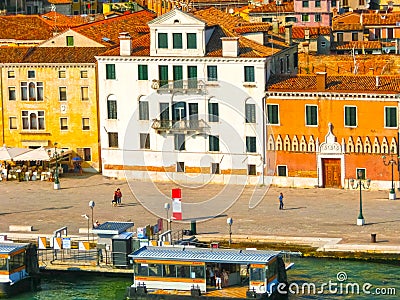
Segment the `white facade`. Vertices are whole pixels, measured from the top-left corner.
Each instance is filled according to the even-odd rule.
[[[150,31],[150,56],[126,56],[126,43],[121,48],[125,53],[118,56],[106,56],[98,57],[100,139],[101,143],[103,176],[162,181],[170,179],[188,183],[215,183],[254,184],[263,182],[265,159],[265,146],[264,93],[269,70],[270,57],[233,57],[235,51],[228,51],[229,56],[207,56],[206,47],[209,38],[204,23],[187,14],[174,10],[149,23]],[[187,43],[183,37],[182,49],[174,49],[171,33],[181,33],[184,38],[187,33],[196,33],[197,48],[190,51],[186,48]],[[158,49],[157,32],[168,33],[168,48]],[[170,31],[171,23],[179,26]],[[235,39],[229,39],[230,50]],[[127,42],[125,36],[120,43]],[[117,134],[119,143],[114,140]],[[116,105],[116,116],[114,111]]]

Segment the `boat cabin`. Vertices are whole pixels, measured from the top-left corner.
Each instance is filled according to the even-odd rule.
[[[279,282],[287,280],[285,266],[279,251],[240,250],[232,249],[206,248],[198,248],[187,246],[161,247],[145,246],[129,255],[134,268],[133,284],[130,288],[144,287],[148,290],[169,290],[192,291],[195,287],[202,295],[208,290],[215,289],[213,279],[210,275],[216,272],[228,274],[225,280],[222,278],[224,288],[231,286],[247,286],[247,290],[255,294],[267,295],[274,292]]]

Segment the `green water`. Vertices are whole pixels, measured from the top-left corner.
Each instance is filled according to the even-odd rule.
[[[360,261],[337,260],[329,259],[297,258],[290,260],[295,263],[295,267],[287,273],[293,289],[298,285],[300,293],[290,296],[290,299],[400,299],[400,264],[391,264],[375,263]],[[78,275],[73,273],[61,274],[44,275],[42,282],[42,290],[35,293],[28,293],[12,298],[20,300],[30,300],[35,299],[42,300],[46,299],[79,300],[91,300],[96,299],[103,300],[124,300],[125,288],[131,284],[131,277],[106,276],[89,274]],[[327,286],[324,290],[324,294],[311,293],[302,293],[301,288],[304,283],[315,284],[317,291],[321,289],[321,285],[330,282],[340,284],[341,282],[336,278],[339,271],[342,277],[346,272],[347,280],[342,281],[342,289],[343,293],[340,295],[340,286],[337,284],[338,291],[335,293],[330,293]],[[360,287],[360,293],[350,293],[353,291],[349,286],[347,295],[345,287],[347,283],[356,284]],[[375,291],[376,287],[391,294],[395,289],[396,295],[377,295]],[[362,288],[364,284],[372,285],[366,289],[369,294],[363,293]],[[334,291],[335,286],[331,285],[331,291]],[[303,290],[307,292],[307,288]]]

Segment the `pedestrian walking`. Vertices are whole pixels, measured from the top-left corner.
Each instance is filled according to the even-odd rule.
[[[279,209],[282,210],[284,209],[284,205],[283,200],[284,197],[282,191],[279,196],[279,203],[280,201]]]

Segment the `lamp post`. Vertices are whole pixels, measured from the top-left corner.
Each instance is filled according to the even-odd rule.
[[[94,218],[93,217],[94,213],[94,209],[95,203],[94,201],[90,201],[89,204],[90,209],[91,207],[91,216],[92,228],[94,228],[94,220],[93,222]]]
[[[54,180],[54,189],[56,190],[60,189],[59,173],[58,166],[58,162],[59,158],[63,155],[64,151],[62,149],[60,153],[58,152],[57,151],[57,142],[55,142],[54,145],[54,152],[52,155],[50,148],[48,151],[49,158],[51,158],[55,159],[56,163],[55,173]],[[49,164],[50,166],[50,163]]]
[[[396,158],[396,154],[392,152],[390,154],[390,159],[388,160],[386,160],[386,156],[382,156],[383,162],[385,166],[387,166],[391,165],[391,189],[389,193],[389,200],[394,200],[396,199],[396,195],[394,185],[394,165],[397,165],[398,163],[398,155]]]
[[[352,188],[355,189],[359,188],[359,214],[357,220],[357,225],[362,226],[365,224],[365,220],[362,213],[362,188],[367,189],[369,188],[371,180],[369,179],[363,179],[363,172],[359,169],[357,176],[357,180],[351,179],[350,178],[350,183]]]
[[[88,214],[80,215],[83,217],[87,220],[87,240],[89,243],[90,238],[89,237],[89,216],[86,215]]]
[[[166,231],[168,231],[169,214],[170,205],[169,203],[165,203],[164,206],[165,211],[166,209],[166,221],[167,225],[166,227]]]
[[[227,223],[229,226],[229,246],[231,246],[232,240],[232,229],[233,219],[231,218],[227,218]]]

